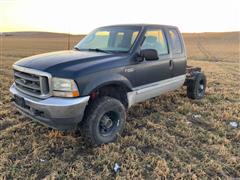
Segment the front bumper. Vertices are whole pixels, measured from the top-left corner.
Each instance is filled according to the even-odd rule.
[[[40,99],[26,95],[16,89],[14,83],[10,88],[11,93],[15,104],[17,108],[20,112],[34,120],[39,122],[50,127],[61,130],[65,130],[75,128],[82,119],[83,117],[86,106],[88,104],[89,96],[76,98],[66,98],[54,97],[50,97],[46,99]]]

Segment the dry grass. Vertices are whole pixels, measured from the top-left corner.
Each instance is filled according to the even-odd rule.
[[[64,133],[49,129],[20,115],[10,103],[10,98],[8,90],[12,82],[11,64],[20,58],[34,54],[67,48],[66,37],[4,37],[3,44],[1,71],[0,132],[0,178],[5,179],[39,179],[43,178],[50,179],[67,179],[91,178],[100,179],[104,177],[108,179],[142,178],[146,179],[167,178],[176,179],[185,178],[189,179],[204,178],[219,178],[240,177],[240,127],[231,129],[230,121],[237,121],[240,125],[240,98],[239,37],[237,33],[232,33],[218,34],[185,34],[185,39],[190,57],[189,64],[202,67],[208,77],[207,97],[200,101],[192,101],[187,98],[185,88],[167,94],[136,105],[129,110],[126,127],[122,137],[116,142],[93,149],[86,146],[78,133],[70,132]],[[114,173],[113,169],[115,162],[121,166],[120,172]],[[82,37],[71,37],[74,42]],[[202,51],[206,51],[212,55],[208,57]],[[196,36],[202,37],[198,40]]]

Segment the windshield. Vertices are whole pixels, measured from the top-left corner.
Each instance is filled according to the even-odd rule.
[[[139,34],[139,30],[138,28],[126,27],[107,27],[105,28],[101,28],[96,30],[92,32],[80,41],[75,47],[76,49],[81,50],[86,50],[91,51],[96,50],[94,51],[111,52],[128,52],[131,48],[136,39],[138,34]]]

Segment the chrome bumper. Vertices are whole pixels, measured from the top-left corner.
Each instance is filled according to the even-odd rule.
[[[15,104],[18,110],[30,118],[48,126],[54,128],[61,130],[65,130],[75,128],[80,121],[82,120],[84,113],[86,105],[88,104],[89,96],[76,98],[68,98],[50,97],[46,99],[40,99],[24,94],[16,89],[14,83],[10,88],[11,93]]]

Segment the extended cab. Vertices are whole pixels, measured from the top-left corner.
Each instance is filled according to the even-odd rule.
[[[206,79],[200,68],[196,68],[187,66],[187,58],[183,38],[177,27],[161,25],[151,25],[142,24],[138,25],[119,25],[103,27],[97,29],[93,31],[78,43],[73,50],[54,52],[28,57],[16,62],[13,66],[15,80],[10,89],[14,103],[21,112],[32,119],[48,126],[62,130],[66,130],[74,128],[79,128],[86,140],[94,145],[98,145],[114,141],[118,136],[122,132],[126,118],[126,109],[134,104],[176,89],[183,85],[187,85],[187,97],[194,99],[200,99],[205,95]]]

